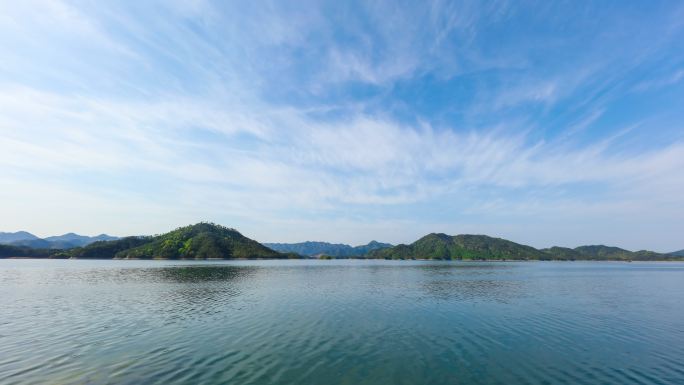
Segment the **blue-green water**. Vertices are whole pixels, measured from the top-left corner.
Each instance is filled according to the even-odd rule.
[[[582,263],[576,262],[476,263],[404,261],[252,261],[225,262],[0,260],[0,384],[443,384],[684,384],[684,263]]]

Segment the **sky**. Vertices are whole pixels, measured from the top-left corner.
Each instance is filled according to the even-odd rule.
[[[487,234],[538,247],[601,244],[666,252],[684,248],[684,3],[678,1],[328,1],[25,1],[0,1],[0,231],[26,230],[42,236],[66,233],[127,235],[160,233],[205,220],[234,228],[261,242],[295,242],[311,240],[363,244],[373,240],[407,244],[430,232]]]

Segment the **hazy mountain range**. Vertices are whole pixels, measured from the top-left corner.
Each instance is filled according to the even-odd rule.
[[[0,244],[0,257],[112,259],[256,259],[304,258],[317,255],[327,258],[338,258],[355,257],[385,259],[491,260],[614,260],[623,261],[684,260],[684,251],[666,254],[643,250],[634,252],[616,247],[601,245],[580,246],[575,248],[555,247],[540,249],[503,239],[480,235],[450,235],[439,233],[429,234],[412,243],[393,246],[373,241],[367,245],[352,247],[348,245],[319,242],[307,242],[295,244],[262,244],[244,236],[234,229],[210,223],[199,223],[154,236],[136,236],[117,239],[106,235],[88,237],[70,234],[42,239],[25,232],[11,233],[0,233],[1,238],[6,244]],[[49,247],[35,247],[31,244],[45,245]],[[62,249],[55,245],[69,245]],[[72,246],[79,243],[84,246]]]
[[[346,244],[336,244],[324,242],[318,242],[310,241],[298,243],[265,243],[264,245],[276,251],[288,253],[295,253],[300,255],[313,257],[314,256],[325,255],[333,257],[345,257],[362,256],[373,250],[390,247],[392,246],[391,244],[378,242],[374,240],[367,244],[353,247]]]
[[[23,246],[42,249],[66,249],[85,246],[97,241],[107,241],[119,239],[118,237],[110,236],[106,234],[101,234],[93,237],[80,235],[73,233],[69,233],[58,236],[52,236],[44,238],[40,238],[26,231],[20,231],[16,232],[0,232],[0,244],[19,246]]]

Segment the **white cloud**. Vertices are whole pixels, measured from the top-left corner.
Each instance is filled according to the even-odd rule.
[[[110,4],[84,9],[61,2],[45,3],[52,12],[32,13],[40,4],[0,4],[0,32],[18,39],[0,38],[8,58],[0,70],[0,158],[2,198],[0,226],[41,226],[46,229],[80,230],[79,222],[98,227],[97,216],[104,215],[118,233],[161,231],[188,221],[208,219],[248,229],[262,240],[289,240],[273,234],[289,226],[300,226],[314,236],[336,241],[364,238],[370,232],[397,239],[429,231],[507,229],[500,234],[516,234],[501,223],[488,227],[478,220],[446,219],[430,211],[453,209],[450,213],[495,218],[501,215],[526,220],[534,213],[540,218],[556,215],[581,223],[581,213],[596,219],[626,211],[652,220],[671,219],[674,205],[683,204],[684,142],[618,153],[611,145],[619,136],[581,146],[539,139],[521,118],[515,128],[506,115],[492,126],[433,124],[427,119],[401,121],[351,98],[307,104],[270,99],[281,87],[300,87],[318,95],[356,81],[390,89],[395,83],[430,72],[446,79],[462,71],[483,71],[529,65],[525,55],[501,58],[476,47],[483,25],[507,18],[509,9],[497,3],[487,7],[435,3],[416,12],[384,3],[367,4],[364,12],[372,29],[343,23],[361,22],[351,15],[339,15],[345,39],[335,40],[330,20],[318,6],[292,11],[277,3],[245,9],[246,15],[237,12],[242,5],[198,2],[169,3],[144,19]],[[495,83],[474,96],[474,105],[452,106],[468,116],[497,118],[496,112],[533,104],[552,107],[591,81],[596,83],[574,107],[579,112],[565,134],[588,130],[606,113],[616,76],[597,81],[612,58],[576,69],[557,68],[541,75],[526,67],[509,76],[487,78]],[[326,109],[343,111],[343,116],[322,118]],[[81,47],[93,48],[90,56],[79,56]],[[665,80],[671,84],[682,79],[680,72]],[[305,230],[290,231],[302,239]],[[337,231],[344,239],[333,239]]]
[[[10,89],[0,93],[0,117],[0,167],[7,170],[4,202],[31,199],[35,208],[62,215],[50,206],[69,193],[85,206],[70,206],[77,214],[70,217],[73,221],[110,206],[129,208],[119,212],[136,219],[150,215],[151,208],[166,205],[170,218],[230,218],[249,227],[251,217],[274,225],[296,212],[323,215],[318,221],[342,220],[347,205],[393,206],[430,202],[457,194],[464,197],[464,205],[484,204],[467,191],[477,188],[522,189],[530,191],[587,183],[611,190],[609,199],[625,202],[624,207],[657,195],[647,207],[654,209],[681,202],[684,161],[684,144],[676,143],[664,149],[640,154],[612,154],[604,143],[582,149],[562,149],[550,144],[528,142],[525,136],[479,133],[460,135],[448,130],[437,130],[425,123],[416,127],[362,115],[335,122],[317,121],[303,112],[260,109],[255,112],[245,105],[239,111],[217,111],[210,102],[195,101],[193,105],[155,101],[131,103],[75,101],[68,97],[31,90]],[[58,183],[62,195],[55,195],[53,188],[33,189],[26,186],[51,185],[47,174],[67,175],[92,171],[105,179],[125,175],[126,184],[81,191],[81,184]],[[558,212],[558,200],[541,198],[520,209],[524,212]],[[516,199],[504,198],[498,205],[478,209],[484,216],[508,212],[520,202]],[[164,183],[151,191],[139,190],[136,180],[152,174]],[[601,200],[588,206],[576,197],[570,204],[595,213],[612,206]],[[2,206],[2,218],[16,218],[16,206]],[[206,140],[195,136],[201,132],[202,126],[220,135]],[[254,148],[241,147],[242,134],[250,135]],[[562,210],[567,218],[576,208]],[[273,239],[273,235],[258,233],[262,238]],[[371,223],[378,220],[369,218],[361,221]]]
[[[432,198],[458,185],[528,188],[579,183],[594,183],[611,186],[633,182],[638,185],[665,186],[660,180],[679,176],[684,168],[684,146],[676,143],[665,149],[648,153],[616,155],[610,153],[608,143],[598,143],[583,149],[563,149],[550,144],[528,142],[526,137],[481,132],[461,135],[449,130],[437,130],[425,123],[416,127],[398,124],[390,120],[360,115],[335,122],[314,120],[302,112],[261,109],[253,111],[247,105],[232,111],[218,110],[209,102],[182,103],[161,101],[137,102],[88,101],[23,89],[10,89],[0,93],[2,118],[0,125],[3,141],[0,162],[3,167],[21,169],[27,172],[98,170],[105,172],[139,172],[162,173],[183,183],[221,183],[255,194],[269,194],[279,189],[302,192],[311,206],[326,205],[329,200],[345,203],[409,203]],[[207,140],[197,136],[203,129],[219,133]]]

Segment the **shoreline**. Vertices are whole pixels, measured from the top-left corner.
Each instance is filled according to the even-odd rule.
[[[457,259],[453,260],[431,259],[393,259],[371,258],[339,258],[329,259],[307,258],[235,258],[227,259],[219,258],[197,259],[174,259],[154,258],[150,259],[140,258],[55,258],[33,257],[5,257],[0,260],[63,260],[86,261],[194,261],[198,262],[205,261],[318,261],[322,262],[339,261],[391,261],[402,262],[406,261],[427,262],[463,262],[467,263],[486,262],[514,262],[518,263],[535,262],[609,262],[630,263],[649,262],[647,263],[660,262],[668,263],[675,262],[684,262],[684,259],[648,260],[554,260],[549,260],[529,259],[525,260],[507,259],[489,259],[485,260],[471,259]]]

